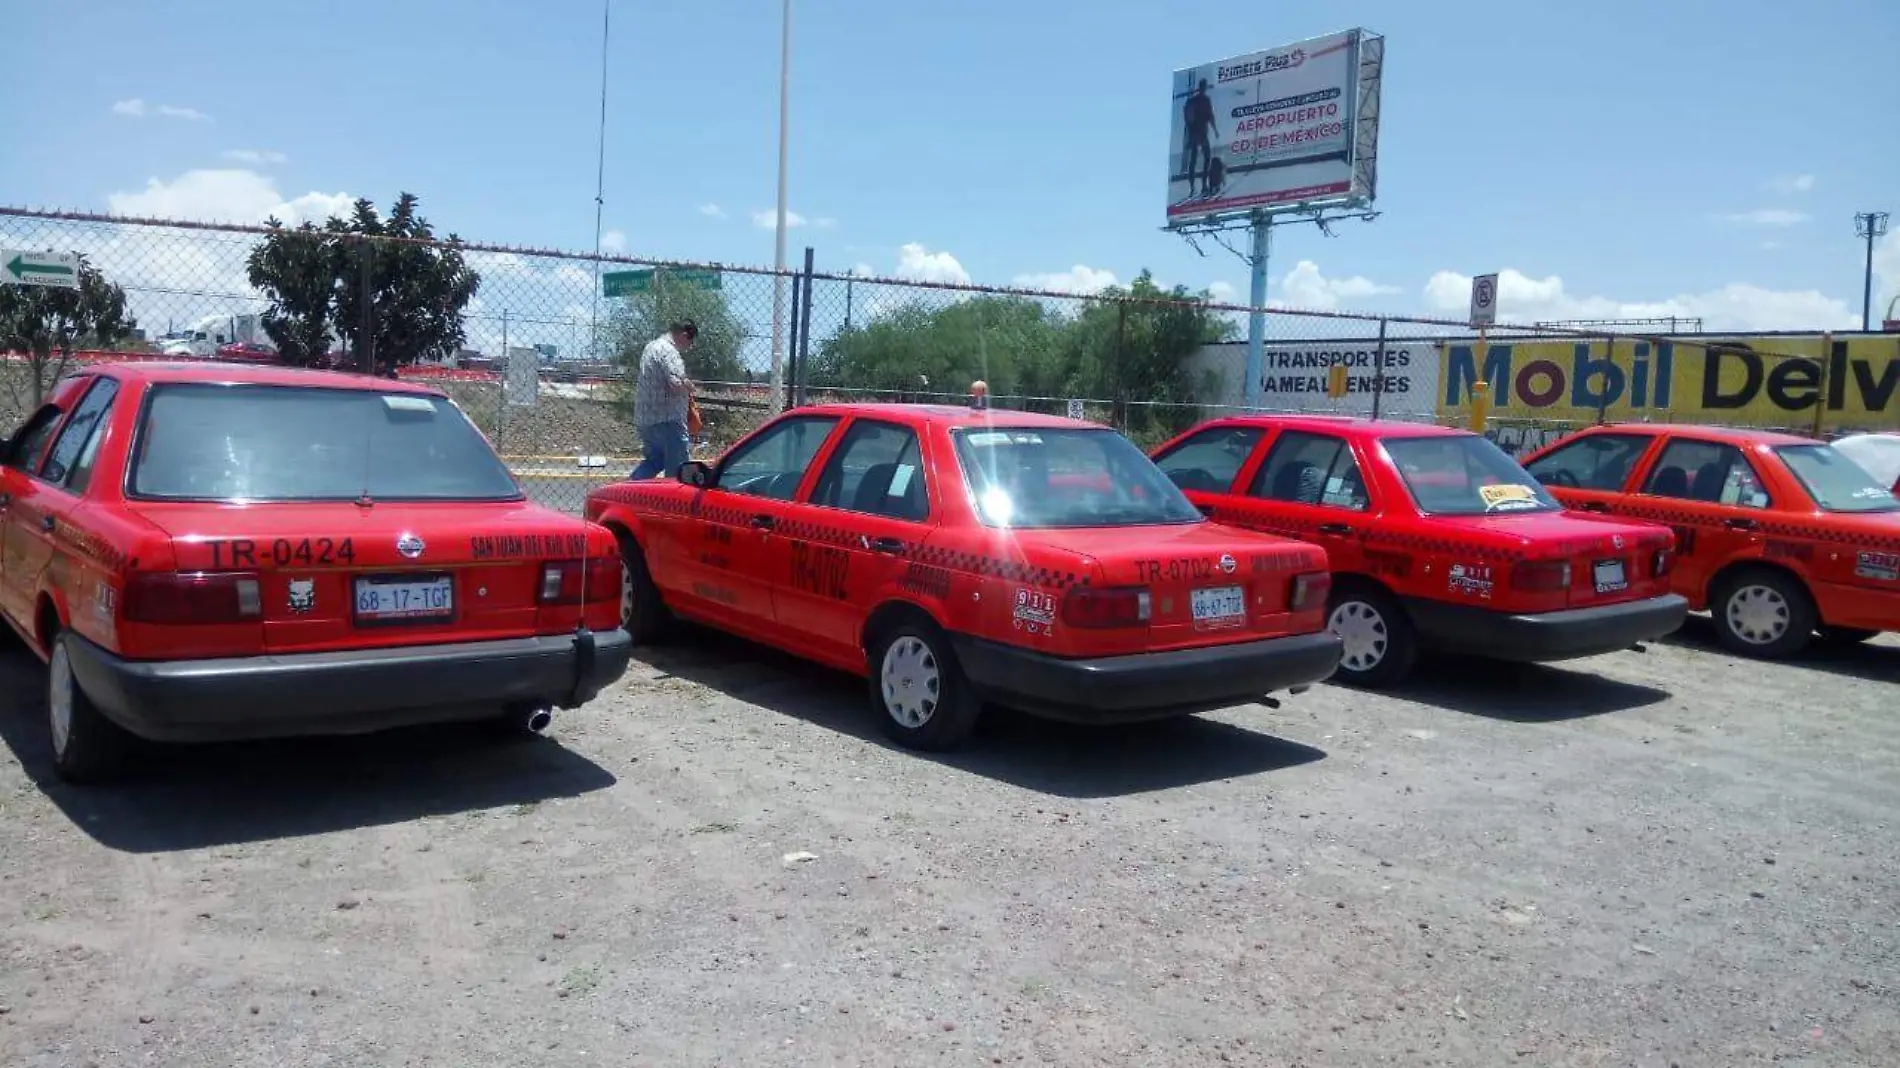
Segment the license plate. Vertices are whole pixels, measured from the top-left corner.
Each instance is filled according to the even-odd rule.
[[[1620,559],[1595,561],[1593,573],[1596,592],[1601,593],[1617,592],[1628,587],[1624,561]]]
[[[1194,622],[1201,626],[1232,626],[1242,624],[1245,618],[1245,600],[1243,588],[1235,586],[1192,590],[1191,607]]]
[[[360,578],[355,581],[355,615],[360,620],[374,622],[393,622],[451,618],[454,612],[453,580],[449,575],[414,579]]]

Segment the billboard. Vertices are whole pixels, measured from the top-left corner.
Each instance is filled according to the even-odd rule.
[[[1242,388],[1247,347],[1242,341],[1205,345],[1186,360],[1183,366],[1203,403],[1279,411],[1371,416],[1375,392],[1380,392],[1380,414],[1393,417],[1435,416],[1441,357],[1432,341],[1386,341],[1382,361],[1376,339],[1278,341],[1268,340],[1264,347],[1260,379]],[[1328,395],[1330,369],[1339,364],[1347,367],[1346,392],[1342,398]]]
[[[1823,429],[1900,427],[1900,336],[1876,334],[1835,335],[1827,352],[1821,335],[1754,334],[1617,340],[1612,353],[1609,340],[1488,338],[1482,356],[1471,338],[1439,340],[1438,415],[1445,419],[1468,413],[1472,383],[1488,382],[1493,416],[1502,419],[1531,419],[1579,423],[1656,420],[1813,429],[1818,416]]]
[[[1379,90],[1383,60],[1383,38],[1359,28],[1179,70],[1173,76],[1167,217],[1170,226],[1277,206],[1370,200],[1375,193]]]

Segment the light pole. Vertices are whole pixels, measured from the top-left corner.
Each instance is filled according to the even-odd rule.
[[[792,6],[791,0],[782,0],[781,73],[779,92],[779,125],[774,290],[770,382],[771,412],[781,411],[784,395],[784,323],[786,252],[789,101],[789,77]]]
[[[1865,240],[1866,251],[1863,304],[1863,332],[1871,331],[1871,319],[1874,245],[1877,239],[1886,233],[1889,214],[1885,212],[1866,212],[1855,214],[1856,234]]]

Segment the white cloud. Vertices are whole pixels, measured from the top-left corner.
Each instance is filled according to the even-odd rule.
[[[131,98],[115,102],[111,107],[112,112],[119,115],[135,118],[142,118],[155,115],[160,117],[202,122],[210,122],[210,116],[196,109],[168,104],[151,105],[141,98]]]
[[[875,277],[875,272],[871,265],[863,262],[859,262],[853,266],[848,273],[858,277]]]
[[[754,225],[762,229],[777,230],[777,217],[776,208],[767,210],[755,210],[751,215]],[[807,224],[807,220],[796,212],[788,210],[786,214],[786,229],[798,228]]]
[[[616,229],[607,231],[600,236],[600,247],[603,252],[617,254],[625,251],[627,245],[625,232]]]
[[[814,220],[814,225],[820,228],[829,228],[835,226],[838,221],[832,217],[819,217]]]
[[[270,178],[246,169],[212,169],[189,171],[169,183],[152,177],[143,191],[111,193],[106,199],[112,214],[197,221],[259,223],[273,216],[289,225],[309,221],[320,223],[333,215],[348,216],[355,199],[345,193],[309,192],[288,200],[281,195]]]
[[[722,219],[727,218],[727,212],[717,203],[700,204],[697,210],[701,214],[711,218]]]
[[[1402,292],[1398,287],[1377,283],[1362,276],[1331,278],[1324,276],[1314,261],[1301,259],[1279,282],[1281,298],[1270,301],[1270,305],[1315,310],[1337,310],[1346,302]]]
[[[1758,209],[1751,211],[1724,215],[1719,217],[1724,222],[1741,225],[1783,227],[1795,225],[1806,221],[1811,217],[1805,213],[1784,209]]]
[[[920,281],[965,284],[971,281],[970,275],[953,255],[946,251],[932,252],[920,243],[910,242],[900,247],[896,276]]]
[[[1227,304],[1234,303],[1238,296],[1236,287],[1226,281],[1215,281],[1206,287],[1211,298],[1217,303]]]
[[[1781,175],[1774,178],[1769,184],[1770,189],[1778,193],[1784,194],[1805,193],[1812,191],[1815,185],[1815,176],[1811,174],[1801,174],[1797,175]]]
[[[1067,271],[1050,273],[1029,273],[1016,275],[1012,284],[1023,288],[1089,295],[1097,293],[1103,289],[1117,284],[1117,279],[1113,272],[1077,264]]]
[[[259,165],[280,164],[287,162],[287,156],[282,152],[267,150],[245,149],[230,149],[221,154],[226,159],[255,166]]]
[[[1707,331],[1736,331],[1846,329],[1858,324],[1858,316],[1843,302],[1814,290],[1779,291],[1745,283],[1733,283],[1705,293],[1676,295],[1662,300],[1628,301],[1599,296],[1576,296],[1567,292],[1560,276],[1534,279],[1512,268],[1500,272],[1497,301],[1501,323],[1528,324],[1539,321],[1686,317],[1702,319]],[[1470,277],[1450,271],[1439,271],[1425,284],[1424,295],[1433,312],[1448,318],[1462,318],[1469,307]]]

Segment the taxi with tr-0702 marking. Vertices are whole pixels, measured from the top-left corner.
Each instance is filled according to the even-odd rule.
[[[1857,643],[1900,628],[1900,504],[1890,487],[1849,456],[1821,441],[1771,431],[1687,425],[1625,424],[1591,427],[1533,453],[1525,466],[1569,507],[1665,525],[1675,531],[1680,559],[1670,581],[1695,609],[1710,611],[1719,640],[1732,651],[1763,659],[1793,656],[1818,634],[1830,642]]]
[[[440,391],[388,380],[326,372],[194,363],[128,363],[89,368],[61,381],[0,450],[0,615],[49,666],[48,713],[55,769],[69,779],[103,778],[119,765],[133,738],[177,742],[363,732],[418,722],[497,717],[540,731],[554,708],[574,708],[625,672],[631,645],[618,620],[623,564],[610,532],[530,502],[473,423]]]
[[[1339,417],[1278,415],[1223,418],[1201,424],[1155,450],[1156,463],[1193,500],[1223,522],[1304,540],[1325,547],[1334,572],[1328,627],[1345,642],[1338,679],[1368,686],[1393,685],[1408,673],[1422,647],[1518,661],[1558,661],[1626,648],[1677,630],[1687,613],[1686,601],[1668,590],[1674,538],[1653,526],[1567,512],[1509,456],[1482,436],[1445,427]]]
[[[674,616],[687,617],[868,678],[873,706],[883,727],[900,745],[951,748],[967,735],[986,700],[1058,719],[1104,721],[1167,717],[1261,699],[1271,691],[1303,689],[1334,671],[1340,643],[1325,632],[1323,612],[1329,580],[1323,550],[1208,522],[1132,443],[1112,429],[1060,417],[955,406],[854,404],[798,408],[763,425],[711,464],[689,462],[672,478],[621,482],[590,493],[585,514],[618,534],[629,566],[623,623],[638,641],[655,637]]]

